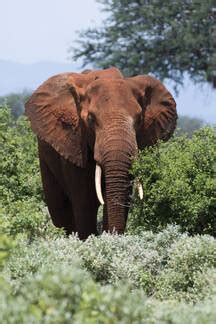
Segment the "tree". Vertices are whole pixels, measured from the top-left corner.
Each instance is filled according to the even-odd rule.
[[[23,92],[21,93],[11,93],[5,96],[0,97],[0,104],[2,107],[6,104],[10,107],[12,114],[16,119],[24,113],[24,105],[28,98],[30,97],[31,93],[27,90],[23,90]]]
[[[181,135],[186,135],[191,138],[195,130],[197,130],[201,128],[205,125],[204,121],[202,119],[193,117],[185,116],[179,116],[178,120],[177,121],[177,126],[176,133],[178,136]]]
[[[168,0],[164,1],[160,0],[97,0],[102,6],[107,15],[102,28],[90,28],[79,33],[78,46],[70,48],[74,59],[83,58],[84,66],[92,62],[95,66],[104,68],[115,65],[128,75],[152,73],[162,80],[166,78],[173,80],[177,84],[181,84],[183,75],[186,71],[193,81],[209,81],[216,87],[216,0]]]

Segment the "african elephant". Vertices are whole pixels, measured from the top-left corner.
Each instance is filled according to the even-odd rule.
[[[67,233],[78,232],[80,239],[85,239],[91,234],[97,234],[97,211],[100,203],[104,204],[103,215],[103,230],[112,232],[123,233],[126,225],[131,188],[131,178],[129,171],[133,159],[137,154],[138,150],[156,143],[158,139],[167,140],[172,134],[175,128],[177,118],[176,105],[172,96],[161,82],[151,76],[143,75],[125,78],[117,68],[111,68],[103,70],[86,71],[82,73],[64,73],[51,77],[36,90],[26,104],[26,114],[30,120],[32,128],[38,138],[38,143],[40,166],[45,199],[53,222],[55,226],[64,228]]]

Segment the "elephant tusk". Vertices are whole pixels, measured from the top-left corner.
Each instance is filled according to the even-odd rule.
[[[142,185],[140,181],[137,181],[136,184],[136,186],[140,200],[142,200],[144,196],[143,189]]]
[[[139,182],[138,185],[138,192],[140,200],[142,200],[144,195],[143,190],[142,184]]]
[[[104,206],[104,202],[101,189],[101,176],[102,172],[101,167],[97,164],[96,163],[95,176],[95,184],[97,197],[98,199],[102,206],[103,204]]]

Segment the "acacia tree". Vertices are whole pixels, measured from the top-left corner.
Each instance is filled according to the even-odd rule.
[[[77,45],[69,50],[72,54],[73,59],[81,58],[84,62],[84,66],[90,63],[97,67],[105,68],[114,65],[118,67],[127,75],[152,73],[162,80],[166,78],[170,79],[179,84],[182,80],[183,73],[187,72],[193,81],[211,81],[216,88],[216,0],[110,0],[97,0],[102,6],[102,10],[106,12],[106,18],[101,28],[90,28],[80,32]]]

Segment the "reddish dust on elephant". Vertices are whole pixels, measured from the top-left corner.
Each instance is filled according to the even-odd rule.
[[[38,147],[41,173],[45,199],[53,222],[55,226],[64,228],[67,234],[77,232],[81,239],[85,239],[91,234],[97,234],[97,213],[99,205],[103,203],[103,230],[112,232],[123,233],[125,229],[131,192],[131,178],[129,171],[132,162],[138,153],[138,149],[153,145],[159,140],[168,140],[176,127],[177,114],[175,101],[170,93],[160,81],[150,76],[142,75],[126,78],[116,67],[104,70],[86,71],[82,73],[64,73],[51,77],[36,90],[26,104],[26,114],[30,120],[32,128],[38,139]]]

